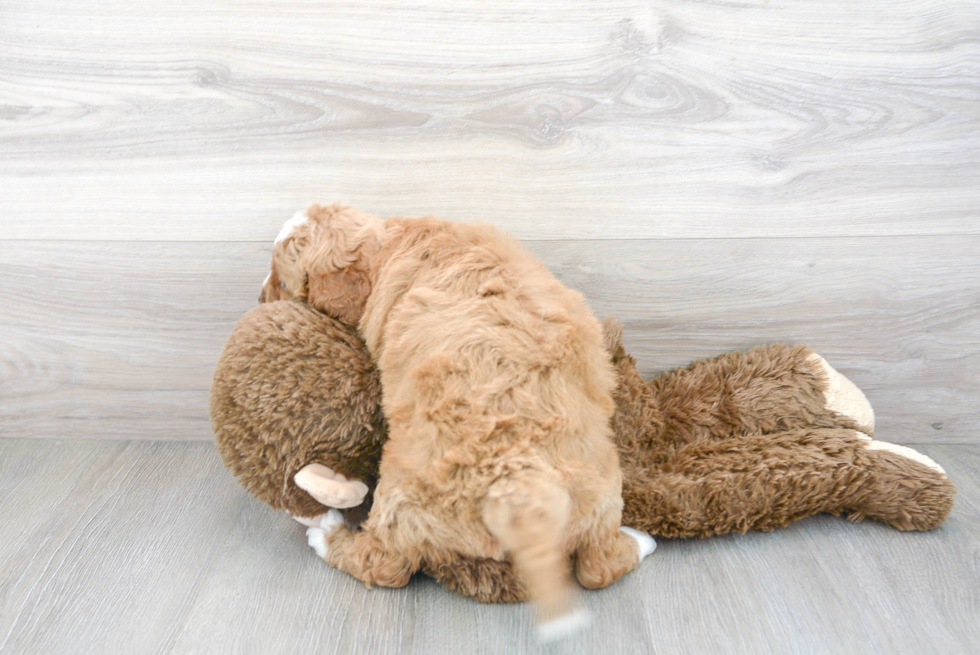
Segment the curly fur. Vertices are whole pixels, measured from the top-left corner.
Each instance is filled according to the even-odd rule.
[[[372,513],[357,534],[338,529],[330,538],[328,562],[367,582],[390,586],[403,585],[423,561],[435,562],[458,555],[496,559],[511,556],[538,602],[541,619],[550,619],[571,612],[571,592],[566,573],[569,556],[575,555],[577,580],[589,588],[606,586],[638,564],[638,550],[631,538],[621,533],[621,475],[609,428],[615,382],[598,323],[579,294],[561,285],[525,248],[489,224],[457,224],[430,218],[365,219],[363,214],[339,206],[310,208],[308,220],[275,246],[272,264],[284,291],[344,320],[359,318],[360,331],[381,372],[384,389],[383,408],[390,427]]]

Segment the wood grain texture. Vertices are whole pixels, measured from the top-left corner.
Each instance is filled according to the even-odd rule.
[[[418,576],[404,590],[369,589],[318,561],[306,545],[302,527],[249,497],[223,468],[213,445],[204,443],[0,440],[0,653],[292,653],[296,652],[451,655],[554,653],[891,653],[900,652],[973,653],[980,638],[980,546],[980,446],[925,446],[921,450],[943,464],[960,487],[957,504],[947,523],[931,533],[902,533],[874,523],[852,524],[840,518],[815,517],[770,534],[756,533],[701,540],[660,540],[658,551],[637,570],[609,589],[584,594],[595,625],[578,638],[542,650],[534,643],[531,611],[525,606],[486,606],[461,598]]]
[[[598,316],[615,315],[626,324],[625,341],[646,376],[731,350],[780,341],[809,343],[866,391],[877,412],[880,438],[901,443],[980,443],[980,237],[917,237],[913,238],[588,241],[531,242],[531,247],[563,282],[583,292]],[[0,278],[5,279],[0,344],[0,437],[152,439],[211,439],[206,400],[213,367],[234,324],[254,303],[268,264],[270,245],[249,243],[63,242],[0,241]]]
[[[435,213],[449,219],[489,218],[524,238],[646,238],[980,234],[980,9],[974,0],[762,1],[619,0],[468,3],[454,0],[335,2],[153,2],[125,0],[7,0],[0,18],[0,197],[4,200],[0,239],[267,240],[300,205],[340,197],[380,214]]]

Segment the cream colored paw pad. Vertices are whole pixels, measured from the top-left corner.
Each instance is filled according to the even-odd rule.
[[[640,562],[656,550],[656,541],[652,536],[627,526],[621,526],[620,531],[634,539],[637,543],[637,547],[639,555]]]
[[[830,410],[853,419],[860,426],[873,432],[875,420],[873,409],[863,392],[852,382],[830,366],[825,359],[816,353],[812,353],[808,358],[808,362],[815,368],[819,376],[827,380],[827,386],[824,391],[825,405]]]
[[[870,450],[880,450],[890,452],[910,459],[924,465],[945,475],[944,469],[937,463],[927,456],[911,448],[882,441],[873,440],[866,443],[866,447]]]

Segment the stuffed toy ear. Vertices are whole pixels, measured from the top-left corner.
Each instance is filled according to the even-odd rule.
[[[309,271],[307,301],[310,306],[331,316],[348,325],[357,326],[359,322],[371,289],[366,263],[363,257],[342,269],[326,270],[316,268]]]
[[[325,506],[344,509],[356,506],[363,502],[369,488],[362,482],[355,480],[349,480],[342,475],[335,472],[330,468],[317,463],[313,463],[306,466],[294,475],[294,481],[298,487],[306,491],[319,502]]]

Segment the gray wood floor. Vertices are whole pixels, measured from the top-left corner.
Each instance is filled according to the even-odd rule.
[[[778,531],[699,540],[661,540],[657,551],[635,572],[609,589],[585,595],[595,625],[578,639],[541,649],[535,644],[531,613],[526,606],[484,606],[454,595],[419,575],[403,590],[370,589],[316,560],[299,525],[248,497],[224,469],[210,443],[0,440],[0,653],[392,653],[447,654],[562,652],[566,653],[976,653],[980,635],[980,445],[922,446],[922,451],[942,463],[959,484],[957,504],[947,523],[931,533],[902,533],[875,523],[853,524],[839,517],[813,517]]]

